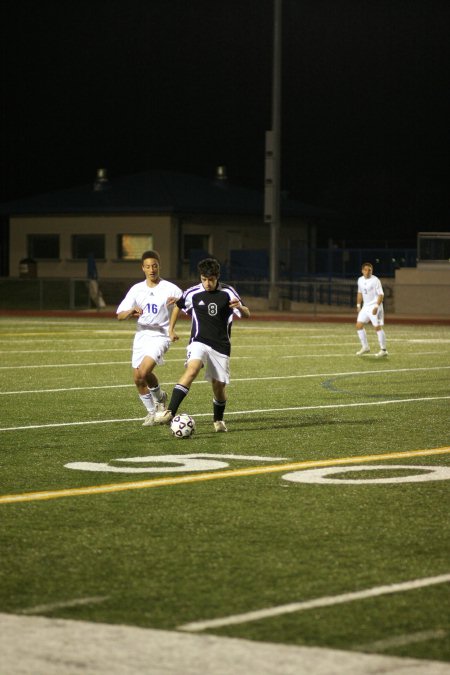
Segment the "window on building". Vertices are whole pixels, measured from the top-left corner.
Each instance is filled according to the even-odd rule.
[[[418,233],[418,257],[420,261],[450,261],[450,233],[446,232],[430,232],[428,233]]]
[[[60,240],[58,234],[29,234],[27,237],[27,254],[29,258],[36,259],[41,259],[58,260],[60,256]]]
[[[117,238],[117,257],[121,260],[126,260],[133,261],[140,260],[143,253],[148,250],[153,250],[153,235],[131,234],[119,234]]]
[[[91,234],[87,235],[72,235],[72,258],[78,260],[87,259],[91,253],[96,260],[105,259],[105,235],[101,234]]]
[[[209,249],[209,235],[197,234],[185,234],[183,238],[183,257],[185,261],[190,260],[193,254],[197,253],[204,254],[208,255]]]

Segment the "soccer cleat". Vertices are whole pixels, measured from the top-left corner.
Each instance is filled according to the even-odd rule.
[[[168,397],[166,392],[165,391],[161,391],[161,397],[160,401],[155,401],[155,407],[156,413],[162,413],[166,410],[167,406],[167,401]]]
[[[370,352],[370,347],[363,347],[358,351],[355,354],[359,356]]]
[[[228,431],[226,426],[224,422],[221,419],[220,421],[216,421],[214,422],[214,426],[215,432],[226,432]]]
[[[154,424],[157,425],[166,425],[170,424],[173,418],[172,412],[170,410],[166,410],[164,411],[155,415],[155,420]]]
[[[386,349],[382,349],[374,356],[379,357],[384,357],[388,356],[388,353]]]
[[[143,423],[142,426],[153,426],[155,423],[155,413],[154,411],[150,411],[145,418]]]

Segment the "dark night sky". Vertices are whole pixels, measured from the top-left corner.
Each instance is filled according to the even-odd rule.
[[[219,164],[226,164],[231,182],[264,189],[264,134],[271,124],[273,0],[79,0],[5,1],[0,11],[2,67],[0,202],[91,182],[98,167],[107,167],[111,176],[156,169],[177,170],[209,176]],[[342,218],[330,233],[337,240],[414,244],[417,230],[449,230],[448,186],[449,128],[450,0],[283,0],[282,130],[281,187],[298,200],[336,210]]]

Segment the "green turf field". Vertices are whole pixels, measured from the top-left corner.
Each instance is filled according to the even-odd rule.
[[[205,633],[297,645],[309,645],[448,661],[450,657],[449,623],[450,327],[387,325],[389,358],[376,360],[377,345],[374,331],[367,329],[373,354],[355,357],[359,344],[352,324],[236,322],[233,329],[232,378],[226,415],[228,434],[213,433],[211,385],[198,379],[181,409],[194,417],[197,431],[191,440],[176,440],[166,427],[141,427],[145,412],[132,383],[130,360],[133,324],[112,319],[2,318],[0,322],[0,549],[0,612],[55,617]],[[166,365],[155,371],[168,393],[182,371],[189,323],[179,322],[180,341],[170,348]]]

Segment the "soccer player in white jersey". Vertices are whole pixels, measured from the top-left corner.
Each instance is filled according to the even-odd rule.
[[[136,334],[134,338],[132,356],[132,366],[134,370],[134,381],[140,398],[147,411],[143,426],[153,426],[156,412],[163,412],[166,406],[167,393],[161,390],[158,380],[153,371],[156,365],[164,365],[163,357],[170,345],[169,330],[169,323],[175,301],[182,296],[182,290],[174,284],[160,278],[160,255],[155,251],[145,251],[141,257],[142,269],[147,279],[132,286],[116,310],[118,320],[125,320],[131,318],[137,318]]]
[[[358,312],[356,324],[357,333],[361,343],[361,348],[356,355],[362,355],[370,352],[370,350],[364,325],[371,322],[376,332],[380,348],[375,357],[386,357],[388,354],[386,347],[386,336],[384,330],[384,311],[383,306],[384,292],[379,278],[373,275],[373,267],[371,263],[364,262],[361,269],[362,274],[359,278],[357,284],[357,302],[356,307]]]
[[[191,385],[203,367],[205,368],[205,379],[211,382],[213,394],[213,424],[216,432],[226,432],[227,428],[223,419],[227,400],[226,387],[230,380],[230,371],[229,364],[231,349],[230,334],[234,316],[248,318],[251,312],[242,302],[236,290],[229,285],[219,282],[220,272],[220,263],[212,257],[199,261],[198,268],[200,276],[200,283],[186,290],[177,302],[170,320],[169,335],[172,341],[179,340],[174,329],[181,310],[191,316],[191,333],[187,351],[187,358],[184,372],[173,390],[166,412],[157,413],[155,423],[160,424],[169,424],[175,415],[181,403],[189,391]]]

